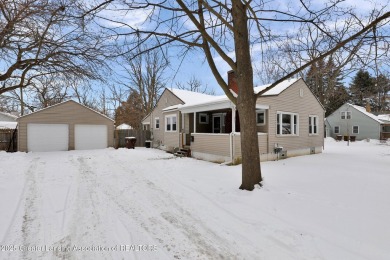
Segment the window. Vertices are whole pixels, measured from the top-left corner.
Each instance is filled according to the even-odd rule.
[[[200,113],[199,116],[199,123],[202,124],[207,124],[209,123],[209,119],[208,114],[204,113]]]
[[[155,129],[159,129],[160,124],[159,121],[159,117],[156,117],[155,120]]]
[[[340,134],[340,127],[339,126],[335,126],[334,129],[334,133],[336,134]]]
[[[281,112],[277,112],[277,134],[280,135],[298,135],[299,125],[298,118],[298,114]]]
[[[256,114],[256,121],[257,125],[264,125],[265,123],[265,111],[257,111]]]
[[[342,111],[341,114],[341,119],[351,119],[351,111]]]
[[[165,117],[166,121],[166,132],[175,132],[176,130],[177,123],[177,119],[176,115],[170,115]]]
[[[315,135],[318,134],[318,116],[309,116],[309,134]]]
[[[352,133],[355,134],[359,134],[359,126],[353,126],[352,129]]]

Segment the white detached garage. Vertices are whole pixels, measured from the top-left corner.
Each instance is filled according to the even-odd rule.
[[[18,118],[19,129],[18,134],[18,151],[31,151],[35,152],[52,151],[83,150],[92,149],[101,149],[113,146],[114,121],[107,117],[72,100],[70,100]]]

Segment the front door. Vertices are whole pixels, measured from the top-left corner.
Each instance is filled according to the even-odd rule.
[[[223,132],[220,130],[222,130],[221,125],[222,125],[221,123],[222,119],[221,121],[221,116],[219,115],[213,115],[213,133],[219,133]]]

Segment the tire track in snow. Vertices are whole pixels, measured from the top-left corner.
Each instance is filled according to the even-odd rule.
[[[170,193],[157,186],[152,182],[146,179],[140,178],[143,175],[134,174],[135,170],[131,170],[132,186],[123,188],[133,189],[133,194],[145,196],[150,205],[145,205],[137,202],[137,199],[126,200],[123,195],[118,194],[118,187],[111,187],[108,183],[103,187],[105,194],[111,198],[118,206],[124,212],[139,223],[155,240],[159,241],[168,252],[172,250],[175,258],[208,258],[215,259],[232,258],[230,259],[238,258],[237,254],[230,252],[230,243],[226,239],[222,238],[202,223],[200,219],[195,218],[187,209],[177,203]],[[125,164],[109,154],[110,161],[111,159],[114,165],[119,165],[125,173],[129,171]],[[158,215],[147,217],[152,211],[147,211],[148,208],[160,211]],[[105,167],[103,164],[98,167]],[[145,201],[144,197],[141,201]]]
[[[36,164],[34,162],[39,159],[38,158],[34,158],[36,159],[33,159],[24,175],[23,182],[24,180],[22,192],[19,195],[18,201],[14,211],[12,215],[12,219],[2,239],[1,244],[3,245],[7,244],[6,241],[9,240],[9,236],[12,228],[14,228],[15,222],[17,219],[18,212],[22,210],[23,201],[25,200],[25,196],[27,188],[28,188],[27,181],[27,177],[29,176],[29,172],[33,171],[34,168],[36,168]]]
[[[103,252],[95,251],[91,252],[81,251],[73,251],[73,246],[80,247],[96,245],[106,245],[105,232],[105,226],[102,222],[99,213],[98,204],[100,203],[98,195],[98,185],[96,181],[96,174],[88,165],[86,161],[90,159],[90,158],[82,156],[78,156],[76,162],[71,156],[69,160],[78,170],[76,174],[77,189],[76,200],[74,203],[68,206],[69,202],[69,195],[72,185],[68,187],[65,203],[66,213],[64,213],[62,224],[62,228],[66,235],[56,242],[54,246],[61,246],[64,248],[69,248],[70,250],[59,251],[55,252],[57,257],[64,259],[89,259],[93,258],[98,259],[106,259],[108,256]],[[69,217],[69,223],[66,228],[65,222]]]
[[[40,210],[42,205],[42,199],[40,183],[44,175],[44,170],[46,162],[41,162],[39,156],[33,159],[30,167],[26,173],[26,182],[27,188],[25,196],[24,212],[22,226],[22,241],[21,245],[26,246],[36,246],[43,245],[42,240],[44,239],[42,225],[41,221],[42,219]],[[27,250],[22,251],[23,259],[31,259],[42,258],[47,253],[43,251],[39,252],[31,252]]]

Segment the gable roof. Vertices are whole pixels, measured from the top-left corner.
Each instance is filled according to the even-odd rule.
[[[166,89],[171,92],[185,104],[178,104],[167,107],[162,110],[165,111],[177,109],[183,106],[190,106],[201,103],[212,103],[217,99],[222,97],[220,96],[216,96],[185,90],[172,88],[170,89]]]
[[[190,105],[204,101],[210,101],[214,99],[215,99],[216,96],[206,94],[202,93],[185,90],[172,88],[173,89],[169,89],[170,91],[187,105]]]
[[[265,96],[278,95],[292,85],[299,80],[301,79],[299,78],[295,79],[289,79],[281,82],[271,89],[262,94],[261,96]],[[267,85],[258,86],[254,88],[254,91],[256,94],[270,86],[272,85],[270,84],[265,84]]]
[[[373,114],[366,111],[366,108],[361,106],[355,105],[348,103],[346,104],[354,108],[360,112],[364,114],[374,120],[378,122],[379,123],[383,123],[377,116]]]
[[[72,103],[72,102],[78,105],[95,113],[101,116],[114,122],[114,120],[103,114],[86,106],[79,103],[73,100],[68,100],[63,102],[44,108],[26,115],[24,115],[18,118],[18,121],[21,118],[29,117],[30,116],[40,112],[46,110],[50,109],[54,107],[61,106],[67,103]]]

